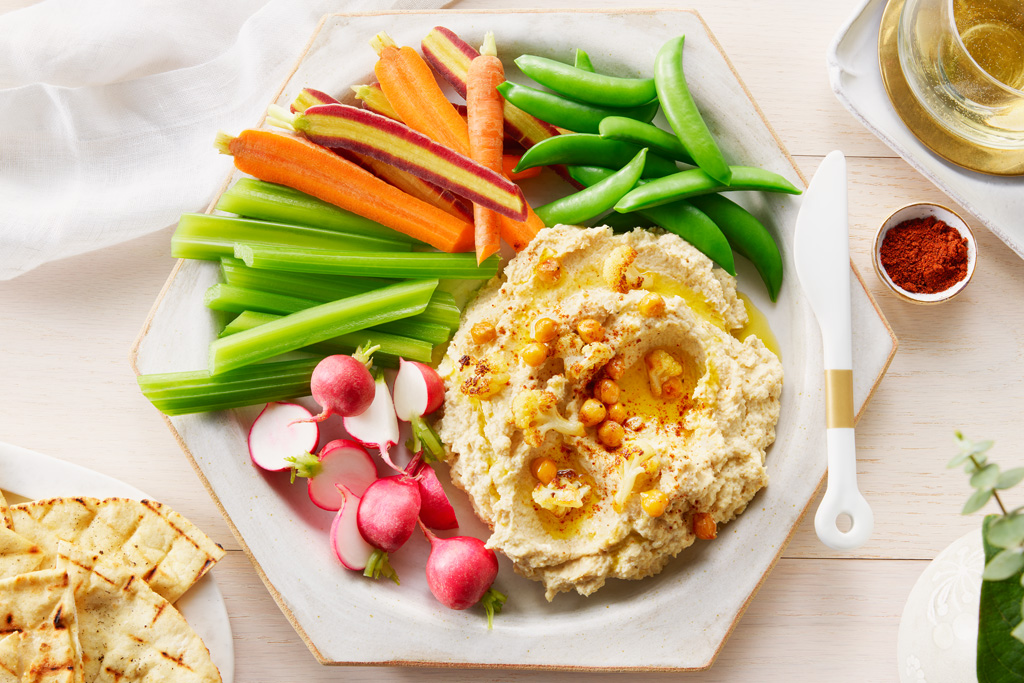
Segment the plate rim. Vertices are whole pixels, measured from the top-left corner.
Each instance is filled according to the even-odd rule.
[[[427,660],[337,661],[324,657],[299,622],[276,587],[272,584],[227,512],[182,436],[166,414],[159,414],[186,457],[258,575],[279,608],[319,664],[327,666],[420,667],[455,669],[496,669],[586,672],[677,672],[704,671],[712,667],[745,612],[782,556],[816,498],[810,497],[775,554],[742,604],[715,649],[706,662],[698,666],[681,667],[661,666],[624,667],[454,662],[443,662]],[[306,57],[328,20],[335,17],[371,17],[397,15],[447,16],[458,14],[538,14],[574,12],[592,14],[622,14],[641,15],[668,12],[691,14],[698,20],[714,48],[719,53],[781,152],[806,189],[807,179],[761,108],[708,24],[697,9],[662,7],[632,8],[561,8],[397,10],[328,13],[321,18],[295,63],[269,102],[276,102]],[[859,421],[892,363],[899,346],[898,338],[851,258],[850,268],[888,334],[891,344],[890,352],[855,415],[855,424]],[[141,374],[138,368],[139,351],[164,298],[186,259],[178,259],[159,293],[129,351],[129,363],[136,376]],[[205,212],[213,212],[221,194],[227,189],[236,170],[232,167]],[[816,490],[821,488],[827,477],[827,471],[817,483]],[[255,125],[262,126],[266,117],[265,112]]]

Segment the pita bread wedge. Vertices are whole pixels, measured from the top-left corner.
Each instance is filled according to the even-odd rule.
[[[113,557],[170,602],[174,602],[224,555],[224,550],[192,523],[166,506],[150,500],[138,501],[120,498],[100,499],[78,497],[39,500],[10,507],[15,531],[40,546],[48,557],[48,566],[55,566],[58,541],[67,541],[79,547],[86,553]]]
[[[21,683],[19,655],[20,647],[20,632],[14,632],[0,638],[0,683]]]
[[[150,683],[218,683],[222,679],[204,643],[173,606],[130,572],[104,557],[86,552],[62,540],[58,550],[58,568],[68,572],[79,616],[82,655],[86,683],[123,683],[127,681]]]
[[[79,644],[77,612],[68,575],[64,570],[48,569],[24,574],[0,581],[0,633],[7,635],[0,649],[0,678],[14,676],[22,683],[84,683],[84,671],[81,648]],[[11,640],[11,636],[17,636],[17,648]]]
[[[0,492],[0,525],[8,529],[14,530],[13,521],[8,504],[1,490]]]
[[[0,578],[6,578],[46,568],[51,568],[53,563],[44,551],[36,544],[6,527],[0,526]]]

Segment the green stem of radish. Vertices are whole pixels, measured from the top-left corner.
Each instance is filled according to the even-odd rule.
[[[290,474],[290,483],[293,483],[297,477],[306,478],[311,478],[316,476],[323,470],[323,466],[317,456],[305,451],[302,455],[285,458],[285,460],[292,463]]]
[[[364,576],[374,579],[378,579],[381,576],[391,579],[396,585],[400,585],[400,581],[397,574],[391,566],[389,562],[387,553],[379,549],[375,549],[368,561],[364,571]]]
[[[413,436],[414,452],[423,452],[423,462],[428,464],[444,459],[445,454],[443,445],[438,435],[426,421],[420,416],[413,416],[410,422]]]
[[[480,601],[487,615],[488,627],[489,631],[493,626],[493,618],[496,614],[500,614],[503,606],[507,599],[506,595],[490,587],[483,596]]]

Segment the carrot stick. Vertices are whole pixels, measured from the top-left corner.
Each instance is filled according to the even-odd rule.
[[[344,158],[299,136],[249,129],[234,137],[222,132],[217,135],[216,146],[220,152],[233,156],[236,168],[261,180],[284,185],[303,192],[399,231],[446,252],[468,251],[473,249],[474,228],[472,224],[408,195]]]
[[[428,136],[436,142],[468,157],[470,149],[468,127],[466,122],[440,89],[429,67],[423,59],[413,48],[406,46],[399,48],[386,32],[380,32],[369,42],[380,57],[373,68],[384,94],[402,121],[412,128]]]
[[[543,220],[529,207],[526,221],[518,221],[502,216],[500,222],[501,237],[518,253],[536,236],[539,231],[546,227]]]
[[[518,173],[514,171],[523,155],[515,154],[504,154],[502,160],[502,169],[505,176],[514,181],[522,180],[532,178],[538,176],[542,170],[542,166],[535,166],[524,170]]]
[[[504,80],[503,65],[497,57],[493,33],[488,31],[478,57],[471,62],[467,77],[467,101],[468,123],[471,158],[486,167],[499,173],[502,171],[502,157],[504,132],[503,117],[503,99],[496,89]],[[474,203],[475,241],[478,264],[500,249],[499,213]]]

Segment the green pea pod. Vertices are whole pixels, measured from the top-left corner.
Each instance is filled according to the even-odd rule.
[[[779,249],[774,239],[762,223],[741,206],[721,195],[713,194],[691,198],[691,203],[713,220],[724,234],[735,251],[749,260],[756,268],[767,288],[771,301],[776,301],[781,288],[783,276],[783,263]]]
[[[732,252],[728,240],[712,219],[687,201],[678,201],[666,205],[625,215],[633,216],[633,226],[653,223],[684,239],[729,273],[735,275],[735,266]],[[612,174],[611,169],[579,166],[569,166],[569,173],[578,183],[588,186],[601,181]],[[616,230],[620,224],[618,220],[605,221]],[[640,184],[651,182],[640,180]]]
[[[651,124],[620,116],[611,116],[602,120],[599,125],[599,132],[602,138],[632,143],[642,147],[648,147],[655,154],[680,161],[692,165],[696,165],[676,135]]]
[[[574,66],[578,69],[589,72],[594,72],[595,70],[588,54],[583,49],[576,48],[575,53],[575,59]]]
[[[653,78],[642,79],[617,77],[584,70],[550,59],[533,55],[522,55],[514,61],[522,72],[537,82],[571,99],[589,104],[616,107],[626,107],[639,106],[650,102],[658,97]]]
[[[600,121],[607,116],[622,116],[648,122],[654,118],[659,106],[656,100],[638,107],[626,108],[615,108],[596,106],[574,101],[554,94],[506,81],[496,87],[504,98],[517,107],[550,124],[576,132],[585,133],[598,133]]]
[[[518,172],[534,167],[560,164],[593,165],[611,168],[620,168],[632,160],[642,147],[631,143],[608,139],[592,134],[569,134],[553,136],[538,143],[527,150],[514,170]],[[673,161],[657,155],[648,153],[642,178],[662,177],[678,172],[679,169]]]
[[[700,168],[686,170],[651,181],[629,192],[615,207],[615,211],[626,212],[649,208],[696,196],[728,191],[755,190],[800,195],[801,191],[781,175],[762,169],[743,166],[731,166],[732,182],[728,185],[723,184]]]
[[[616,202],[636,185],[644,167],[647,150],[643,148],[627,165],[603,179],[578,192],[535,209],[536,214],[540,217],[546,226],[553,226],[559,224],[580,225],[612,208]]]
[[[654,77],[657,93],[670,126],[700,168],[724,185],[729,185],[731,181],[731,172],[718,145],[701,115],[690,93],[685,79],[683,67],[683,53],[684,35],[664,43],[655,60]]]

